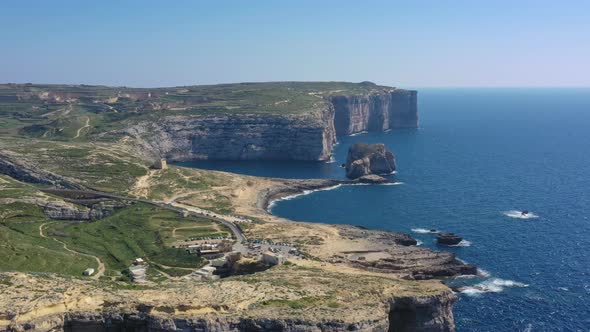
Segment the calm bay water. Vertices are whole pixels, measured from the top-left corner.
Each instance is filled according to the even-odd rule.
[[[346,186],[278,202],[272,210],[274,214],[295,220],[350,224],[410,233],[426,247],[455,252],[459,258],[476,265],[489,274],[486,278],[456,279],[455,284],[474,286],[459,294],[455,315],[458,331],[590,331],[590,89],[424,89],[419,92],[420,129],[383,133],[373,133],[341,138],[335,150],[335,163],[246,162],[205,162],[184,165],[256,175],[296,178],[343,178],[344,170],[338,166],[345,161],[347,147],[356,142],[383,142],[395,152],[398,163],[398,173],[395,178],[404,184],[393,186]],[[441,248],[434,244],[434,235],[421,233],[421,229],[431,228],[458,233],[467,240],[466,247]],[[527,219],[515,218],[510,210],[528,210],[538,217]]]

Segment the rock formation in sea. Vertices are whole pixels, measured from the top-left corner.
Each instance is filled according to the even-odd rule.
[[[437,242],[438,244],[447,245],[457,245],[464,239],[452,233],[439,233],[437,236]]]
[[[349,148],[345,168],[347,178],[354,179],[371,174],[390,174],[396,170],[395,158],[392,152],[386,148],[384,144],[373,144],[357,143]]]

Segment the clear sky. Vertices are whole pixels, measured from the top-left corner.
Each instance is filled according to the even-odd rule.
[[[454,1],[450,0],[356,1],[339,0],[209,1],[124,1],[2,0],[0,4],[0,82],[77,83],[147,87],[251,81],[306,80],[373,81],[380,84],[408,87],[449,86],[590,86],[590,1],[560,0],[511,1],[495,0]]]

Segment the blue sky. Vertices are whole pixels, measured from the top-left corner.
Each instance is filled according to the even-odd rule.
[[[145,87],[252,81],[303,80],[373,81],[382,84],[407,87],[454,86],[590,86],[590,1],[482,1],[405,0],[401,1],[305,1],[223,1],[53,1],[3,0],[0,7],[0,82],[75,83],[136,86]]]

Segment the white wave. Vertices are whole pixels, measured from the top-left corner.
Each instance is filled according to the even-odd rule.
[[[491,276],[490,272],[487,272],[489,271],[483,269],[477,268],[477,275],[483,277],[485,277],[486,278]]]
[[[449,245],[452,247],[467,247],[471,246],[471,242],[466,240],[461,240],[458,244],[454,245]]]
[[[416,239],[417,243],[416,246],[419,246],[423,244],[423,241],[417,240]]]
[[[523,214],[522,211],[512,210],[508,210],[510,211],[504,211],[503,213],[504,215],[512,218],[525,219],[529,219],[538,218],[539,216],[531,212],[526,213],[528,214]]]
[[[286,196],[272,200],[269,203],[267,209],[268,212],[271,212],[272,208],[275,206],[278,201],[290,200],[300,196],[308,195],[315,192],[333,190],[338,188],[342,186],[342,184],[338,184],[330,187],[328,187],[312,190],[305,190],[300,193],[295,194]]]
[[[493,278],[484,281],[480,283],[473,286],[469,286],[465,287],[461,290],[461,293],[472,296],[476,296],[485,293],[497,293],[502,292],[505,288],[510,287],[528,287],[529,285],[522,283],[514,281],[497,278]]]
[[[369,132],[367,131],[360,131],[362,132],[353,133],[349,135],[349,136],[353,137],[351,136],[356,136],[364,134],[366,134]]]
[[[400,185],[405,184],[402,182],[388,182],[390,183],[385,183],[379,185],[389,186]]]
[[[328,161],[325,161],[326,164],[335,163],[336,161],[336,160],[332,155]]]
[[[415,228],[411,229],[413,232],[421,234],[434,233],[438,233],[438,231],[431,231],[430,229],[418,228]]]

